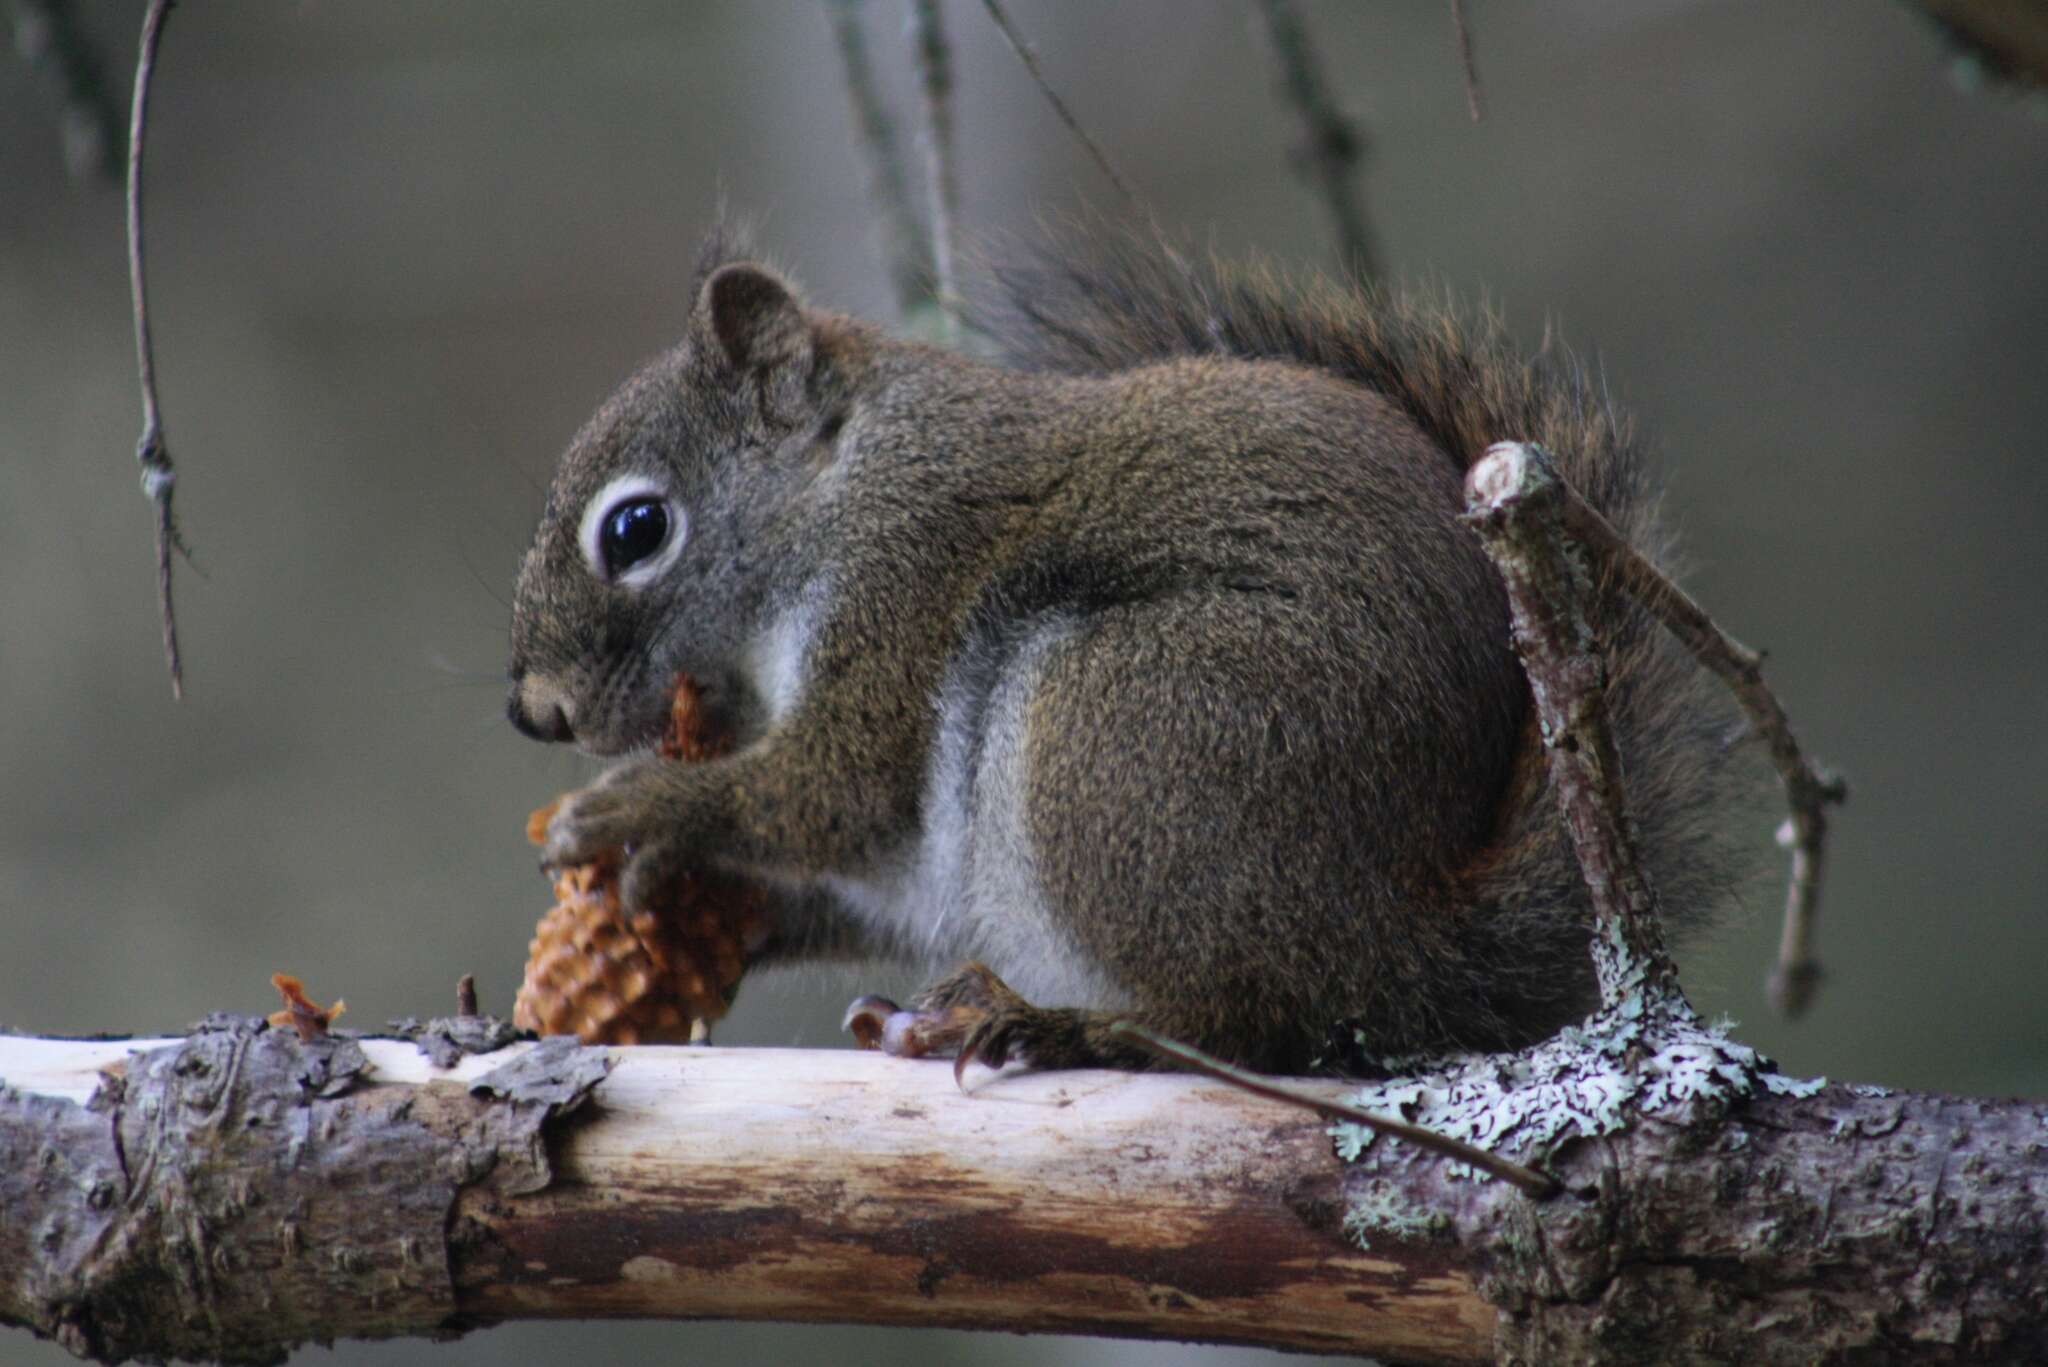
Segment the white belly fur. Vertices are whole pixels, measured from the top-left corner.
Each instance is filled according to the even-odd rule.
[[[954,677],[941,692],[937,733],[922,803],[922,833],[914,845],[872,876],[829,880],[852,910],[923,959],[935,973],[970,958],[983,960],[1013,988],[1037,1005],[1116,1008],[1126,1003],[1121,991],[1086,963],[1072,939],[1049,912],[1033,853],[1027,807],[1028,718],[1044,658],[1069,633],[1072,624],[1053,620],[1040,627],[1008,659],[980,709]]]

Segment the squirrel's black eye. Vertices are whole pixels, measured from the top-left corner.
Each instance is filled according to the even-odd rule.
[[[684,545],[688,524],[686,511],[659,478],[634,471],[614,478],[589,498],[576,525],[576,544],[589,571],[599,581],[629,591],[639,591],[664,575],[676,561]]]
[[[606,514],[598,540],[606,579],[614,578],[660,551],[667,540],[670,527],[670,517],[664,502],[647,499],[622,503]]]

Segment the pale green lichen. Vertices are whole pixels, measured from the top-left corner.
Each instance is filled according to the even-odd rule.
[[[1769,1060],[1729,1037],[1728,1024],[1702,1025],[1682,1005],[1637,985],[1610,1008],[1530,1049],[1510,1054],[1399,1061],[1416,1065],[1404,1074],[1366,1085],[1353,1100],[1364,1109],[1396,1116],[1465,1142],[1525,1161],[1538,1161],[1564,1139],[1612,1134],[1648,1114],[1685,1124],[1714,1117],[1741,1100],[1761,1093],[1807,1097],[1825,1085],[1824,1079],[1800,1080],[1779,1075]],[[1354,1124],[1340,1123],[1331,1129],[1340,1156],[1375,1170],[1381,1158],[1399,1155],[1399,1141]],[[1489,1180],[1487,1174],[1451,1161],[1443,1169],[1448,1178]]]
[[[1772,1071],[1761,1074],[1762,1085],[1772,1094],[1789,1096],[1797,1098],[1815,1095],[1827,1086],[1827,1078],[1823,1076],[1812,1079],[1797,1079]],[[1876,1094],[1889,1095],[1885,1089],[1878,1089]]]
[[[1392,1185],[1375,1182],[1352,1200],[1344,1219],[1344,1229],[1361,1249],[1371,1249],[1370,1238],[1376,1235],[1409,1240],[1441,1239],[1452,1232],[1451,1220],[1443,1213],[1419,1207],[1405,1198]]]

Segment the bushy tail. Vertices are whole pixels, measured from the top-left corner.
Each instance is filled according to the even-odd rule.
[[[1063,373],[1107,373],[1187,355],[1219,354],[1305,364],[1367,387],[1401,408],[1465,471],[1499,440],[1534,441],[1552,451],[1566,477],[1636,548],[1667,567],[1672,559],[1641,442],[1573,355],[1551,344],[1533,358],[1513,347],[1497,317],[1463,317],[1446,302],[1395,296],[1371,287],[1292,279],[1271,268],[1189,263],[1168,248],[1128,240],[1057,242],[990,269],[996,290],[978,307],[977,326],[1014,365]],[[1738,864],[1722,818],[1742,779],[1731,751],[1737,730],[1722,694],[1648,616],[1603,584],[1592,613],[1609,655],[1609,707],[1622,754],[1630,808],[1668,926],[1680,931],[1707,919],[1729,897]],[[1506,985],[1516,1014],[1570,1019],[1590,993],[1587,897],[1531,724],[1522,762],[1488,847],[1461,875],[1463,890],[1482,913],[1471,918],[1468,949],[1475,977],[1495,998]]]

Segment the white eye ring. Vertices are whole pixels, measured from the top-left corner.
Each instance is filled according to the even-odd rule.
[[[601,581],[627,588],[639,588],[654,580],[674,564],[687,538],[687,519],[681,506],[669,495],[665,484],[650,476],[636,473],[618,476],[601,488],[587,503],[579,524],[578,543],[589,570]],[[661,503],[668,518],[668,535],[659,550],[614,576],[608,569],[601,541],[606,522],[622,505],[650,500]]]

